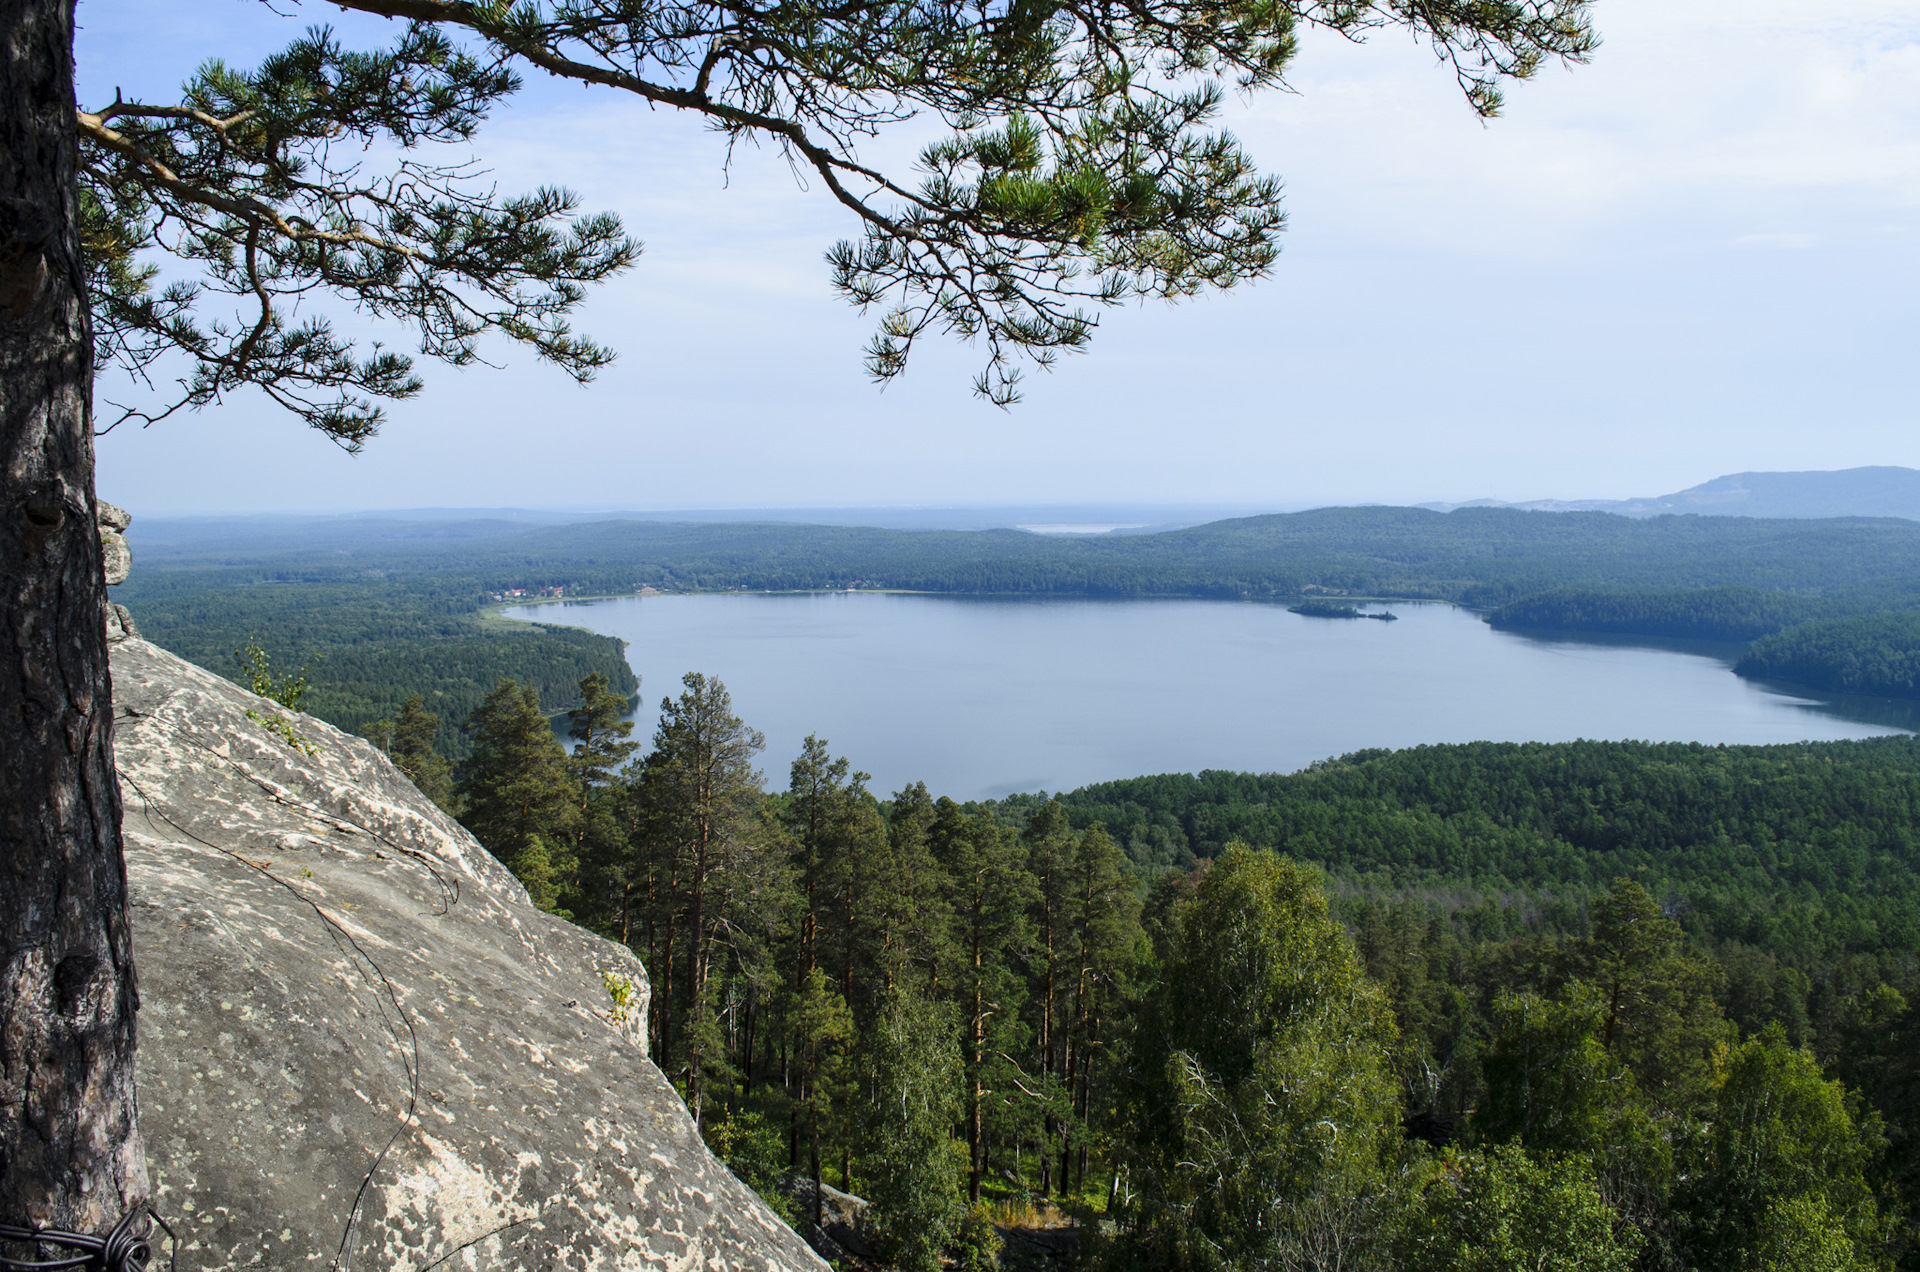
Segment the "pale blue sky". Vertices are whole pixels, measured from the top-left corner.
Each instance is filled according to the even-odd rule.
[[[773,154],[746,152],[726,175],[718,142],[692,122],[607,93],[539,84],[480,133],[477,148],[509,189],[560,183],[623,215],[648,250],[634,271],[591,297],[577,325],[618,347],[622,361],[586,390],[503,345],[490,350],[505,369],[424,367],[430,387],[353,459],[256,398],[100,440],[102,496],[142,513],[460,505],[685,507],[1080,502],[1297,506],[1334,501],[1646,496],[1736,471],[1920,463],[1920,11],[1908,0],[1601,0],[1602,47],[1591,64],[1512,88],[1505,117],[1482,125],[1426,50],[1396,35],[1362,48],[1309,37],[1295,67],[1296,94],[1235,105],[1229,123],[1286,183],[1291,224],[1273,277],[1232,295],[1108,311],[1090,353],[1028,378],[1026,401],[1005,414],[969,396],[974,350],[928,346],[903,381],[880,393],[859,369],[869,322],[829,295],[821,251],[853,228],[837,206],[797,185]],[[326,5],[229,0],[81,0],[82,101],[165,94],[206,54],[249,62],[314,21],[367,30]]]

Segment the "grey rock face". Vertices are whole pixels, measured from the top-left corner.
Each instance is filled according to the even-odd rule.
[[[279,707],[134,638],[113,647],[116,729],[141,998],[138,1080],[156,1206],[183,1232],[182,1268],[380,1269],[671,1269],[675,1272],[825,1272],[825,1264],[705,1150],[681,1101],[644,1053],[645,975],[629,951],[535,910],[513,877],[367,743]],[[602,974],[626,978],[639,991],[632,1016],[617,1020]]]
[[[818,1225],[813,1222],[816,1203],[814,1182],[810,1176],[790,1174],[783,1181],[784,1189],[802,1215],[808,1243],[826,1259],[838,1263],[850,1256],[855,1260],[870,1261],[877,1257],[868,1219],[869,1201],[822,1183],[818,1202],[820,1218]]]
[[[97,525],[101,542],[105,580],[109,586],[124,583],[129,576],[131,565],[131,548],[123,533],[131,523],[131,513],[103,501],[97,501]],[[106,632],[109,645],[130,638],[139,638],[139,631],[126,607],[109,601],[105,615]]]
[[[123,533],[131,523],[131,514],[104,501],[97,501],[97,517],[107,584],[114,585],[125,582],[130,573],[131,561],[131,549]]]

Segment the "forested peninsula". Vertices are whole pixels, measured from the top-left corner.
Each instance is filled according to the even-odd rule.
[[[1838,692],[1920,697],[1920,612],[1893,612],[1807,623],[1773,633],[1755,641],[1735,668],[1740,674],[1807,684]]]

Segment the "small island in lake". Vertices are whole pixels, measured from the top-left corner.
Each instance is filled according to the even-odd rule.
[[[1288,608],[1289,612],[1309,617],[1351,619],[1363,618],[1394,622],[1398,616],[1389,611],[1364,612],[1349,604],[1326,600],[1310,599]]]

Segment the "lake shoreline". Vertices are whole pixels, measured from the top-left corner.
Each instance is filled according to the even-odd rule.
[[[1496,631],[1474,612],[1454,603],[1395,598],[1402,622],[1318,623],[1268,601],[1222,606],[1215,598],[1006,596],[837,589],[832,591],[663,593],[649,597],[557,598],[500,609],[503,621],[559,622],[622,640],[642,688],[634,719],[644,735],[655,703],[689,670],[720,677],[734,693],[737,712],[768,735],[768,768],[778,772],[808,732],[820,735],[857,767],[874,773],[877,795],[916,780],[961,799],[1070,788],[1125,774],[1204,771],[1289,772],[1350,751],[1461,741],[1565,741],[1600,738],[1764,744],[1915,732],[1920,720],[1874,704],[1829,703],[1800,691],[1753,685],[1732,675],[1727,651],[1675,649],[1665,642],[1584,641]]]

